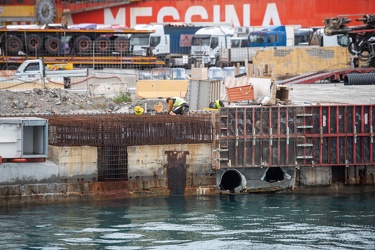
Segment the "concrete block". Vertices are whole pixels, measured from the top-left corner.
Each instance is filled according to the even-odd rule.
[[[123,82],[112,82],[108,83],[97,83],[89,84],[89,91],[90,95],[95,97],[96,96],[114,97],[117,95],[122,92],[124,93],[128,92],[128,84]]]
[[[155,175],[166,178],[164,166],[167,162],[167,158],[166,151],[185,151],[189,152],[186,157],[186,164],[188,165],[187,174],[200,175],[211,171],[212,167],[211,162],[211,158],[212,144],[177,144],[175,145],[155,145],[133,146],[128,146],[128,170],[129,178],[142,177],[151,177]]]
[[[307,47],[295,47],[275,49],[269,49],[259,50],[253,60],[253,62],[256,67],[260,67],[263,65],[272,65],[274,75],[284,75],[288,74],[292,75],[301,74],[323,70],[330,70],[342,68],[347,68],[351,61],[351,56],[347,49],[343,47],[321,47],[309,46]]]
[[[48,161],[44,162],[40,162],[32,163],[28,162],[24,163],[4,163],[0,165],[0,170],[2,174],[0,176],[0,185],[11,184],[19,184],[19,185],[28,183],[47,182],[53,182],[57,181],[58,173],[58,166],[51,161],[46,160]]]
[[[97,179],[98,175],[97,158],[97,148],[95,147],[84,146],[80,147],[65,147],[49,146],[49,159],[55,162],[58,166],[58,177],[61,179],[72,179],[83,178],[89,180],[93,178]]]
[[[301,184],[303,185],[310,186],[331,185],[332,181],[332,169],[329,167],[301,167],[300,172],[300,176]]]

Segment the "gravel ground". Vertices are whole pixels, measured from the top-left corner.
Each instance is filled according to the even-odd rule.
[[[18,91],[0,90],[0,116],[4,116],[12,114],[59,113],[77,113],[100,112],[133,112],[135,106],[140,105],[144,108],[147,104],[147,109],[151,110],[155,104],[162,103],[165,111],[166,107],[164,100],[139,100],[133,99],[132,101],[121,103],[115,103],[113,98],[99,97],[90,97],[84,92],[77,92],[70,90],[52,89],[34,89],[27,91]],[[324,104],[331,103],[335,104],[339,103],[348,104],[375,104],[375,85],[358,85],[346,86],[342,83],[328,83],[324,84],[318,83],[313,84],[302,84],[284,85],[291,88],[289,95],[292,104]]]

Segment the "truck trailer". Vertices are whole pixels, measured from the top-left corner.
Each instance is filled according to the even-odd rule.
[[[121,68],[127,65],[133,67],[136,65],[163,65],[165,62],[158,62],[156,57],[141,56],[135,57],[129,55],[129,36],[133,34],[147,34],[153,31],[138,30],[126,28],[108,28],[104,29],[100,28],[95,24],[83,24],[70,27],[62,26],[47,26],[44,28],[35,25],[29,26],[9,26],[9,28],[0,28],[0,67],[3,69],[17,69],[22,62],[29,59],[43,58],[47,63],[61,63],[70,62],[81,67],[112,67]]]

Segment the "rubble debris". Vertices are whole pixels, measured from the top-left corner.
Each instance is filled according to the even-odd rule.
[[[75,91],[58,89],[45,89],[35,88],[32,90],[20,91],[0,90],[0,116],[4,116],[14,114],[33,114],[44,113],[42,114],[67,113],[98,112],[132,112],[135,106],[141,106],[150,108],[150,109],[160,102],[160,100],[133,100],[129,102],[118,103],[114,102],[113,98],[99,97],[91,97],[85,92],[80,93]]]

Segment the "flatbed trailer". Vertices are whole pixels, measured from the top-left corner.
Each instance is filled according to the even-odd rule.
[[[344,80],[345,75],[349,74],[364,73],[375,73],[375,67],[370,67],[372,68],[352,68],[336,70],[331,71],[323,72],[322,71],[318,72],[309,73],[298,76],[292,77],[284,80],[280,80],[276,82],[281,85],[290,84],[309,84],[318,82],[320,83],[325,82],[332,83],[336,83]]]
[[[8,28],[0,28],[0,69],[15,69],[25,60],[43,58],[46,63],[72,63],[80,67],[112,67],[121,68],[126,66],[136,67],[163,65],[164,61],[158,61],[157,57],[147,56],[132,56],[130,52],[131,48],[129,42],[130,36],[133,34],[145,33],[147,34],[155,31],[136,30],[128,28],[108,29],[97,29],[95,25],[84,25],[68,29],[67,27],[42,29],[22,27]]]
[[[45,63],[49,64],[72,63],[76,67],[80,67],[93,68],[97,69],[110,67],[113,68],[126,68],[133,67],[131,68],[140,67],[155,67],[164,66],[166,62],[158,60],[156,57],[147,57],[115,56],[97,56],[93,55],[93,56],[80,57],[76,56],[63,56],[47,57],[43,57]],[[0,56],[0,69],[7,70],[16,70],[21,63],[26,60],[37,59],[41,57],[33,56]]]

